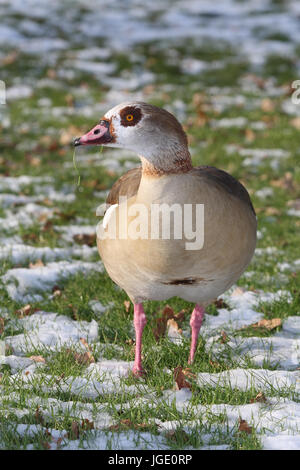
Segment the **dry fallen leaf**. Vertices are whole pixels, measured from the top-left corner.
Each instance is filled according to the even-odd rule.
[[[109,426],[109,430],[119,430],[125,428],[141,429],[150,427],[148,423],[134,423],[129,419],[121,419],[120,422],[114,425]]]
[[[296,210],[300,210],[300,198],[295,200],[290,200],[287,202],[287,206],[292,208]]]
[[[95,245],[96,241],[96,234],[84,234],[80,233],[82,234],[75,234],[73,237],[74,241],[79,244],[83,245],[87,245],[91,247]]]
[[[10,51],[5,57],[1,59],[0,64],[4,66],[9,65],[15,62],[17,59],[19,55],[19,52],[17,51]]]
[[[1,336],[4,331],[4,323],[5,323],[3,318],[1,316],[0,319],[0,334]]]
[[[76,421],[72,421],[71,426],[71,430],[68,434],[68,438],[71,439],[78,439],[79,437],[79,426],[77,422]]]
[[[245,131],[245,140],[248,142],[252,142],[254,141],[256,137],[255,134],[251,128],[246,128]]]
[[[85,338],[81,337],[80,340],[80,341],[86,348],[87,349],[90,351],[91,351],[91,349]]]
[[[221,298],[214,300],[214,306],[215,304],[216,308],[227,308],[229,307],[227,303]]]
[[[167,321],[167,328],[172,330],[180,334],[181,336],[182,332],[182,329],[180,328],[179,327],[177,322],[172,318]]]
[[[55,285],[52,289],[53,297],[60,297],[62,294],[62,292],[60,288],[58,287],[60,286]]]
[[[189,441],[189,436],[186,432],[182,430],[181,429],[180,434],[179,436],[178,431],[174,430],[171,430],[165,433],[165,437],[175,442],[177,442],[180,438],[180,441],[187,442]]]
[[[34,356],[30,356],[29,358],[34,361],[37,362],[45,363],[46,361],[43,357],[39,355],[38,356],[32,355]]]
[[[44,266],[44,264],[42,260],[40,259],[38,259],[35,263],[31,263],[30,261],[29,266],[30,269],[34,269],[39,268]]]
[[[93,421],[89,421],[86,417],[86,419],[83,419],[81,423],[81,428],[85,430],[89,430],[94,429],[94,423]]]
[[[156,341],[160,341],[158,340],[165,335],[167,322],[166,319],[162,318],[158,318],[154,321],[156,322],[156,327],[152,329],[154,336]]]
[[[95,360],[91,352],[89,351],[84,352],[86,353],[79,353],[70,349],[66,349],[66,352],[72,355],[75,361],[79,364],[84,365],[88,365],[95,362]]]
[[[239,426],[238,431],[247,433],[248,434],[252,434],[252,427],[250,427],[246,420],[242,420],[240,417],[239,422]]]
[[[260,402],[258,403],[267,403],[267,399],[264,394],[263,392],[259,392],[254,399],[252,399],[251,398],[250,403]]]
[[[243,295],[246,291],[246,289],[240,287],[236,287],[232,293],[232,296],[239,296]]]
[[[278,209],[274,207],[267,207],[264,212],[265,212],[266,215],[271,216],[276,215],[280,215],[281,213],[282,212]]]
[[[213,367],[217,369],[218,369],[222,366],[221,365],[220,363],[215,361],[209,360],[209,364]]]
[[[227,343],[229,340],[227,335],[225,331],[223,329],[221,332],[220,342],[223,344]]]
[[[250,327],[257,328],[265,328],[270,331],[282,325],[282,320],[279,318],[274,318],[270,320],[266,319],[263,319],[254,324],[250,325]]]
[[[270,98],[264,98],[261,103],[261,109],[265,112],[270,112],[274,111],[275,107],[274,104]]]
[[[44,419],[40,411],[40,409],[38,405],[37,407],[34,415],[37,422],[38,423],[44,425]]]
[[[126,313],[128,313],[130,309],[131,302],[129,300],[125,300],[124,303],[124,305]]]
[[[59,438],[55,441],[57,445],[57,447],[55,448],[59,449],[61,445],[63,438],[61,437]]]
[[[177,326],[178,327],[177,323],[182,321],[184,318],[186,314],[186,310],[182,310],[177,314],[175,314],[174,310],[168,305],[166,305],[162,313],[162,316],[155,319],[156,325],[153,329],[153,333],[156,340],[158,342],[160,338],[165,335],[169,319],[170,320],[174,320],[174,322],[176,322]],[[176,329],[175,323],[174,324],[174,325]]]
[[[19,318],[23,318],[23,317],[28,315],[32,313],[33,313],[32,305],[28,304],[23,307],[19,309],[14,312]]]
[[[290,191],[294,191],[295,187],[293,179],[293,174],[290,172],[286,172],[282,178],[278,179],[271,180],[270,183],[272,186],[277,187]]]
[[[176,383],[176,388],[177,390],[181,390],[183,388],[187,388],[191,389],[191,383],[190,383],[185,379],[194,379],[196,375],[192,373],[189,368],[184,369],[180,366],[179,366],[174,369],[174,379]]]
[[[300,118],[299,116],[295,118],[290,121],[291,126],[292,126],[298,130],[300,130]]]
[[[51,445],[48,443],[50,442],[44,441],[42,444],[44,448],[45,449],[50,450],[51,449]]]

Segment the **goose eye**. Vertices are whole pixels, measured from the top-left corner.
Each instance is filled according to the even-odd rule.
[[[134,119],[134,116],[132,114],[128,114],[126,117],[126,120],[130,122]]]

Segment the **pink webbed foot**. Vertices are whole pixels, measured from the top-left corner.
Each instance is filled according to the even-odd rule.
[[[134,304],[134,323],[136,338],[135,353],[135,357],[134,366],[131,372],[137,377],[141,377],[145,375],[145,372],[142,366],[141,354],[142,342],[142,333],[147,321],[145,313],[143,307],[143,303]]]
[[[192,364],[194,359],[195,353],[197,347],[198,337],[205,313],[204,308],[196,304],[191,316],[190,322],[191,330],[192,328],[191,339],[191,344],[189,358],[187,363]]]

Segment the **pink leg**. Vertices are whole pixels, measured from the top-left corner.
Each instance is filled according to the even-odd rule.
[[[142,337],[143,330],[145,326],[147,321],[145,313],[143,307],[143,303],[134,304],[134,324],[136,336],[135,358],[133,370],[133,374],[139,377],[143,375],[144,371],[142,365],[141,357]]]
[[[196,304],[191,316],[190,322],[191,330],[192,328],[191,342],[190,353],[188,363],[191,364],[193,363],[195,353],[197,345],[198,337],[204,316],[204,308]]]

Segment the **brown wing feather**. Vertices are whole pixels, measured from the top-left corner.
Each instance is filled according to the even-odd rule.
[[[119,178],[114,184],[111,189],[106,200],[106,204],[119,204],[119,196],[127,196],[128,199],[133,196],[137,193],[140,183],[142,171],[141,170],[141,166],[130,170]]]
[[[255,215],[255,212],[251,200],[247,191],[241,183],[229,174],[222,170],[209,166],[197,166],[199,167],[194,167],[192,171],[196,171],[199,176],[208,180],[212,183],[222,187],[226,191],[246,203]],[[114,184],[106,200],[107,204],[115,204],[119,202],[119,196],[127,196],[128,198],[136,195],[139,187],[142,173],[142,167],[138,167],[130,170],[119,178]]]
[[[212,183],[216,184],[221,187],[229,193],[246,203],[250,208],[255,216],[255,211],[252,204],[250,197],[247,191],[243,185],[231,175],[224,171],[210,166],[199,166],[193,168],[198,174],[199,176],[204,178]]]

